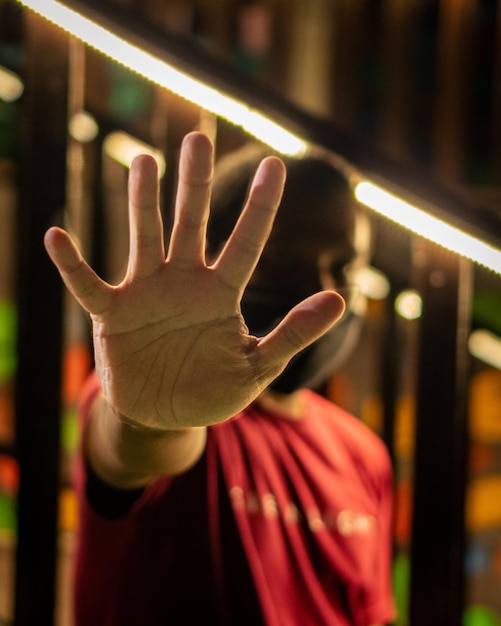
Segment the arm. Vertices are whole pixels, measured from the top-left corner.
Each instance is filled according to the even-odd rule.
[[[142,428],[128,423],[115,413],[102,392],[93,403],[83,440],[84,454],[96,474],[109,485],[121,489],[132,489],[144,486],[157,476],[178,474],[188,469],[197,461],[204,449],[207,430],[203,427],[196,427],[180,430],[162,430]]]
[[[318,293],[296,306],[273,331],[261,339],[249,335],[240,311],[240,300],[269,234],[284,184],[284,166],[278,158],[264,159],[256,173],[247,202],[237,224],[223,251],[212,265],[206,264],[205,245],[212,172],[212,145],[206,136],[193,132],[184,139],[181,152],[174,224],[167,255],[164,250],[163,226],[158,201],[158,179],[155,161],[147,156],[138,157],[132,165],[129,182],[130,252],[126,277],[115,287],[101,280],[86,263],[67,232],[55,227],[46,232],[45,246],[67,286],[92,319],[96,368],[103,392],[93,408],[84,443],[87,455],[96,472],[113,486],[132,487],[147,483],[152,477],[185,471],[198,459],[205,446],[205,426],[226,420],[253,401],[282,370],[291,357],[326,331],[342,313],[345,304],[335,292]]]

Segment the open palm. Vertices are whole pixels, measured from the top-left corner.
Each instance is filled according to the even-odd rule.
[[[250,337],[240,312],[240,300],[268,237],[280,199],[285,177],[284,166],[279,159],[271,156],[262,162],[254,179],[248,199],[237,224],[224,249],[213,264],[207,264],[205,253],[206,224],[209,217],[210,194],[213,164],[212,144],[202,133],[190,133],[184,140],[181,151],[175,219],[167,256],[164,249],[164,233],[158,199],[158,178],[155,160],[145,155],[136,158],[131,168],[129,187],[130,251],[127,275],[119,285],[113,286],[100,279],[86,263],[69,235],[60,228],[50,228],[45,237],[46,248],[70,291],[92,318],[96,367],[103,391],[110,405],[130,423],[165,430],[207,425],[227,419],[250,403],[284,368],[291,357],[327,330],[343,312],[343,299],[333,291],[316,294],[294,308],[270,334],[262,338]]]

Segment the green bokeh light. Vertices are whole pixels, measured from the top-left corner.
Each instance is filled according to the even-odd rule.
[[[397,612],[397,617],[393,626],[407,626],[408,622],[409,602],[410,563],[409,556],[405,553],[396,554],[393,564],[393,590]]]
[[[471,605],[465,610],[463,618],[463,626],[501,626],[501,616],[491,608],[483,605]]]
[[[0,383],[4,382],[14,375],[16,368],[16,339],[17,315],[15,305],[11,302],[4,300],[0,300]]]

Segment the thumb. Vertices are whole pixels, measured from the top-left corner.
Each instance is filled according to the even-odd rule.
[[[275,365],[282,370],[293,356],[312,343],[326,332],[335,323],[342,317],[345,309],[345,301],[339,293],[332,291],[324,291],[311,296],[295,306],[273,330],[259,341],[258,348],[262,361],[272,367]]]

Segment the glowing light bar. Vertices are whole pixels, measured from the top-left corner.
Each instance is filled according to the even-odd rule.
[[[134,158],[139,154],[150,154],[156,159],[158,166],[158,172],[159,178],[163,177],[166,169],[166,163],[163,154],[158,150],[123,131],[116,131],[107,135],[103,142],[103,149],[104,153],[125,167],[129,168]]]
[[[24,86],[22,81],[19,76],[6,68],[0,66],[0,99],[9,103],[14,102],[20,98],[24,90]]]
[[[369,181],[359,182],[355,189],[355,197],[362,203],[388,218],[424,237],[454,252],[464,256],[496,272],[501,274],[501,251],[478,239],[435,217],[413,205],[408,203]]]
[[[487,330],[480,329],[472,332],[469,338],[468,347],[471,354],[477,358],[494,367],[501,370],[501,338]]]
[[[25,6],[31,9],[105,55],[134,71],[151,81],[246,130],[250,134],[283,154],[294,155],[302,154],[306,149],[306,144],[299,138],[257,111],[251,109],[244,103],[230,97],[178,70],[164,61],[148,53],[73,10],[54,0],[18,0]]]

